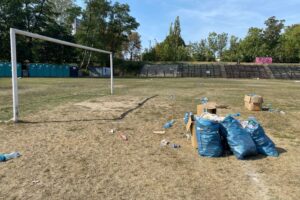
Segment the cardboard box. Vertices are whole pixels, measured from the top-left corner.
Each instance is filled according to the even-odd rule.
[[[196,132],[196,128],[195,121],[193,121],[191,116],[190,115],[189,120],[186,126],[186,130],[191,132],[191,143],[193,148],[197,149],[198,147],[197,137]]]
[[[215,114],[217,114],[217,107],[216,109],[217,104],[214,102],[209,102],[205,105],[201,104],[197,105],[197,115],[202,115],[200,114],[204,113],[205,108],[206,108],[208,113]]]
[[[262,96],[256,95],[245,95],[244,99],[244,103],[246,108],[251,111],[260,111],[262,110],[263,98]]]

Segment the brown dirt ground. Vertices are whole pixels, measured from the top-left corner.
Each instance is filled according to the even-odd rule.
[[[246,199],[298,199],[300,195],[300,164],[299,160],[300,150],[298,145],[292,145],[289,139],[271,137],[277,145],[281,154],[279,158],[256,156],[244,161],[238,160],[233,156],[212,159],[199,157],[197,151],[191,148],[190,141],[186,141],[182,118],[182,113],[176,115],[177,123],[163,135],[153,134],[152,130],[161,130],[162,125],[170,118],[170,106],[167,98],[160,96],[150,100],[141,107],[128,115],[122,121],[109,120],[119,116],[123,112],[133,107],[148,96],[131,97],[125,96],[108,96],[79,103],[71,103],[57,107],[52,110],[45,110],[26,116],[23,123],[15,124],[0,124],[0,135],[1,139],[0,152],[4,152],[17,150],[23,153],[22,157],[0,164],[0,199]],[[165,138],[181,145],[181,149],[172,149],[168,147],[160,148],[160,141]],[[123,141],[118,136],[119,132],[127,135],[129,141]],[[117,133],[111,134],[110,129],[116,129]]]

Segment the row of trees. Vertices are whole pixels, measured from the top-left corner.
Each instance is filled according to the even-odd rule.
[[[202,39],[198,42],[190,43],[187,46],[179,33],[181,32],[179,18],[177,17],[173,27],[172,23],[169,34],[163,42],[154,44],[156,45],[145,50],[143,54],[143,59],[149,61],[214,61],[219,59],[223,61],[238,62],[236,61],[253,62],[256,57],[272,57],[275,62],[300,62],[300,24],[284,27],[284,20],[279,20],[274,17],[271,17],[265,21],[265,28],[250,28],[245,38],[242,39],[235,36],[230,36],[226,33],[219,33],[211,32],[206,39]]]
[[[300,24],[284,27],[284,20],[279,20],[274,17],[271,17],[265,21],[265,28],[250,28],[245,38],[242,39],[235,36],[230,36],[226,33],[217,33],[213,32],[209,33],[208,37],[197,42],[186,44],[181,35],[181,29],[179,17],[170,26],[169,34],[166,36],[165,40],[145,50],[141,57],[141,40],[140,36],[136,31],[139,25],[135,18],[130,15],[130,9],[128,5],[116,2],[114,3],[108,0],[85,0],[85,10],[75,4],[74,0],[0,0],[0,60],[10,60],[10,55],[9,28],[11,27],[48,36],[97,48],[108,50],[113,52],[116,58],[133,60],[134,61],[139,60],[150,61],[213,61],[220,59],[223,61],[238,61],[251,62],[257,57],[271,56],[277,62],[300,62]],[[45,62],[60,63],[67,62],[77,63],[82,67],[95,63],[103,65],[107,64],[108,60],[107,56],[51,43],[18,36],[17,44],[18,54],[18,61],[23,62],[28,59],[31,62]],[[80,25],[77,29],[76,34],[72,34],[72,26],[75,19],[80,19]]]
[[[84,9],[76,5],[74,0],[0,0],[0,60],[10,60],[10,55],[9,28],[11,27],[48,36],[67,41],[78,43],[96,48],[104,49],[113,52],[116,57],[123,58],[136,59],[140,52],[141,47],[140,36],[136,31],[139,25],[135,18],[130,15],[130,9],[127,4],[113,3],[108,0],[85,0],[86,8]],[[107,56],[95,55],[89,52],[38,40],[30,38],[18,36],[17,42],[18,58],[19,63],[28,60],[31,62],[45,62],[60,63],[65,62],[78,63],[82,66],[86,66],[93,62],[99,64],[103,64],[107,62]],[[80,25],[75,35],[72,32],[72,25],[75,19],[80,19]]]

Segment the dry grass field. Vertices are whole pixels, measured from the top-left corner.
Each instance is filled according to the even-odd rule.
[[[300,83],[295,81],[206,79],[191,78],[187,79],[116,79],[115,95],[109,96],[109,81],[105,79],[20,79],[20,109],[21,123],[15,124],[2,122],[11,118],[11,80],[0,78],[0,153],[20,151],[22,157],[0,164],[0,199],[204,199],[242,199],[246,200],[261,199],[295,199],[299,199],[300,195]],[[229,109],[218,110],[220,115],[240,112],[243,119],[252,116],[256,116],[268,134],[276,144],[280,153],[278,158],[259,156],[251,157],[246,160],[238,160],[233,156],[218,158],[201,158],[185,137],[183,118],[184,112],[196,110],[197,99],[205,96],[210,100],[229,105]],[[266,104],[271,103],[273,107],[284,111],[285,115],[275,112],[250,112],[243,108],[243,96],[248,93],[263,94]],[[153,133],[154,130],[161,130],[164,123],[173,118],[177,119],[175,125],[163,135]],[[181,145],[179,149],[159,146],[162,138]],[[127,114],[123,119],[118,119],[123,113],[138,106],[140,107]],[[119,133],[128,136],[128,141],[121,140]],[[141,104],[144,99],[158,95]],[[116,133],[111,133],[110,129],[115,129]]]

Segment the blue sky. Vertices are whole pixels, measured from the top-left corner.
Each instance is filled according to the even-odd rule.
[[[279,19],[286,19],[286,25],[300,23],[300,0],[119,0],[119,2],[129,4],[131,9],[131,15],[135,17],[140,24],[138,31],[142,37],[143,48],[149,47],[149,41],[152,41],[152,46],[155,40],[161,42],[168,33],[171,22],[175,21],[176,15],[180,17],[182,32],[182,36],[186,43],[198,41],[203,38],[207,37],[208,33],[214,31],[218,33],[225,32],[230,35],[234,35],[240,37],[244,37],[247,33],[249,27],[264,27],[264,21],[271,16],[275,16]],[[83,0],[77,0],[77,5],[84,6]]]

